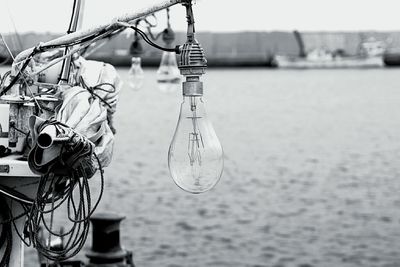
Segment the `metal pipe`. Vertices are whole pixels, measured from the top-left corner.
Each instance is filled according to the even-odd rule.
[[[64,142],[68,142],[71,138],[71,136],[69,136],[57,137],[57,130],[55,126],[53,125],[47,125],[38,135],[37,140],[37,144],[40,148],[44,149],[48,149],[49,148],[54,144]]]
[[[76,31],[78,29],[82,22],[82,18],[83,10],[85,2],[84,0],[74,0],[76,1],[74,7],[73,6],[73,11],[69,28],[67,32],[67,34],[69,34]]]
[[[83,11],[84,2],[86,2],[83,0],[75,0],[74,3],[71,20],[70,23],[67,33],[68,34],[72,33],[76,31],[78,27],[78,23],[81,24]],[[63,61],[62,68],[61,77],[60,75],[60,80],[62,84],[68,83],[70,70],[71,60],[71,56],[67,56]],[[65,56],[69,54],[71,47],[69,46],[65,48],[64,55]]]
[[[101,31],[108,29],[116,29],[120,26],[115,22],[127,22],[145,17],[146,16],[159,11],[180,3],[188,3],[192,0],[167,0],[153,6],[134,13],[127,14],[114,18],[110,23],[102,25],[97,26],[89,29],[77,31],[73,33],[65,35],[60,37],[41,44],[43,46],[55,46],[67,43],[72,42],[79,39],[90,36]],[[32,52],[35,48],[29,48],[19,53],[15,59],[15,63],[19,62],[26,59]]]

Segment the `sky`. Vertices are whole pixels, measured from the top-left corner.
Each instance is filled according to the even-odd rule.
[[[302,31],[345,31],[374,30],[383,31],[400,30],[399,0],[264,0],[197,0],[194,6],[194,12],[197,31],[229,32],[238,31],[272,31],[276,30],[291,31],[295,29]],[[69,22],[73,0],[0,0],[3,13],[0,17],[0,32],[14,32],[14,26],[18,32],[34,31],[39,32],[65,32]],[[146,7],[164,0],[85,0],[85,6],[82,27],[87,28],[95,25],[109,23],[114,17]],[[185,10],[182,6],[178,5],[171,8],[171,23],[174,30],[179,31],[186,30]],[[157,13],[159,28],[164,28],[166,24],[165,12]]]

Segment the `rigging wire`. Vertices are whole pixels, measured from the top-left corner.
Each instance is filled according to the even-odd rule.
[[[6,5],[9,17],[13,26],[16,38],[18,40],[19,48],[21,51],[23,48],[22,41],[20,36],[17,30],[17,28],[15,22],[11,13],[11,10],[10,10],[8,1],[6,0]]]
[[[7,50],[13,61],[15,60],[15,58],[12,53],[6,41],[5,40],[5,39],[2,33],[0,33],[0,36]]]

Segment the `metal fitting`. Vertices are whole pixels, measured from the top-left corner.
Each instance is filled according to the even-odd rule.
[[[180,47],[180,54],[178,66],[182,75],[187,76],[201,75],[204,74],[207,67],[207,61],[205,57],[203,49],[199,43],[195,39],[195,42],[191,43],[186,43]]]
[[[203,94],[203,83],[200,81],[187,81],[183,82],[183,95],[186,96],[202,96]]]
[[[186,7],[187,23],[188,21],[187,39],[186,43],[176,49],[179,56],[178,67],[180,70],[181,75],[185,76],[186,80],[183,84],[183,96],[203,96],[203,84],[200,80],[200,76],[204,74],[207,67],[207,61],[204,54],[204,50],[195,38],[194,20],[192,8],[192,4],[190,0],[187,1],[183,1],[183,5]]]

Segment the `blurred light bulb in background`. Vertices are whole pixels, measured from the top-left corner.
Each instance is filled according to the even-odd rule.
[[[184,190],[193,193],[201,193],[209,190],[217,184],[222,174],[223,168],[223,150],[210,121],[207,119],[202,98],[201,96],[184,96],[176,129],[169,149],[168,158],[168,163],[171,175],[176,184]]]
[[[141,66],[141,58],[139,57],[132,57],[132,64],[128,74],[128,85],[134,90],[139,90],[143,86],[144,80],[144,74],[143,70]]]
[[[144,72],[141,65],[141,57],[140,57],[143,53],[143,47],[137,35],[137,33],[135,33],[135,38],[130,47],[129,51],[132,56],[131,63],[131,67],[128,73],[128,85],[134,90],[138,90],[142,88],[144,81]]]
[[[180,72],[177,66],[176,53],[174,52],[169,52],[163,51],[162,57],[160,65],[157,71],[157,81],[159,89],[164,92],[171,92],[175,91],[180,87],[181,81],[181,77]]]
[[[181,77],[180,72],[178,68],[176,56],[176,52],[170,52],[164,51],[162,55],[161,61],[157,73],[157,80],[159,89],[164,92],[171,92],[175,91],[180,87]],[[173,43],[175,39],[175,34],[171,27],[169,20],[169,9],[167,9],[167,27],[162,33],[162,38],[167,48],[171,48]]]

